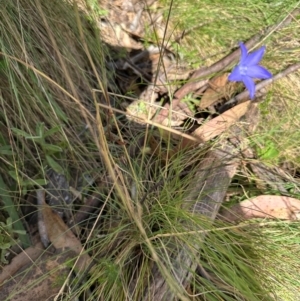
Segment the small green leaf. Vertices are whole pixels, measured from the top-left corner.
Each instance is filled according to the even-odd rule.
[[[8,143],[2,133],[0,131],[0,145],[8,145]]]
[[[57,173],[59,174],[63,174],[64,172],[64,171],[61,165],[56,162],[53,158],[47,155],[46,154],[46,158],[47,162],[52,169]]]
[[[27,186],[23,185],[25,186],[22,186],[22,196],[25,196],[26,195],[28,191]]]
[[[6,220],[6,226],[10,229],[12,229],[12,218],[10,217],[9,216]]]
[[[17,170],[9,170],[8,173],[13,179],[19,183],[23,183],[22,179],[21,178],[16,171]]]
[[[26,234],[26,232],[22,230],[14,230],[13,232],[17,234],[24,235]]]
[[[276,148],[268,148],[261,156],[260,158],[263,159],[275,159],[277,156],[278,158],[279,152]]]
[[[49,100],[51,103],[51,105],[59,119],[67,123],[68,121],[68,119],[66,115],[61,108],[54,100],[50,99]]]
[[[44,143],[46,144],[43,144],[42,146],[44,150],[45,151],[57,153],[58,152],[62,152],[62,148],[56,145],[48,144]]]
[[[279,156],[279,152],[275,145],[272,141],[267,141],[265,147],[264,147],[258,151],[259,156],[261,159],[265,159],[269,160],[274,159]]]
[[[29,136],[31,137],[26,137],[26,139],[30,140],[35,141],[41,144],[41,143],[43,139],[41,136]]]
[[[9,215],[13,222],[13,228],[18,231],[20,230],[26,233],[26,232],[21,220],[16,209],[16,207],[11,197],[9,192],[10,190],[6,185],[1,175],[0,176],[0,193],[1,199]],[[26,248],[30,246],[31,244],[29,237],[27,234],[23,235],[20,235],[20,239],[22,243],[22,246]]]
[[[34,136],[29,134],[22,130],[15,128],[10,129],[16,134],[19,136],[23,137],[27,139],[34,140],[38,142],[40,142],[40,140],[44,137],[40,136]]]
[[[11,247],[11,243],[3,243],[1,244],[0,245],[0,249],[3,250],[9,249]]]
[[[49,130],[47,130],[44,134],[44,138],[48,137],[60,131],[62,127],[61,125],[58,125],[54,127]]]
[[[36,126],[36,133],[38,137],[44,137],[44,126],[45,126],[43,122],[42,123],[38,123]]]
[[[47,184],[48,183],[46,179],[27,179],[29,180],[24,180],[23,183],[24,186],[31,186],[38,185],[43,186]]]
[[[12,132],[13,132],[19,136],[20,136],[24,137],[28,139],[29,138],[33,136],[29,134],[22,130],[15,128],[11,128]]]
[[[0,154],[3,155],[13,155],[13,151],[11,150],[11,146],[9,145],[3,145],[5,146],[0,146]]]

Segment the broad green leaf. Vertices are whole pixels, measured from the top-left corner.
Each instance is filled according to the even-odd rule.
[[[273,159],[279,156],[279,152],[274,143],[270,141],[269,140],[266,144],[266,146],[260,150],[259,151],[259,157],[262,159]]]

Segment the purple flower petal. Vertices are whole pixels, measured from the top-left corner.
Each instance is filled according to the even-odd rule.
[[[242,80],[249,92],[250,98],[251,99],[253,99],[255,95],[255,84],[253,80],[252,81],[251,77],[247,76],[243,76],[243,79]]]
[[[268,79],[272,77],[272,75],[268,70],[263,67],[258,65],[253,65],[255,66],[249,66],[247,70],[247,76],[248,76],[252,78],[264,79]]]
[[[248,54],[247,58],[243,61],[243,65],[244,64],[248,66],[257,65],[261,60],[264,54],[266,47],[264,46],[259,49],[253,52]]]
[[[243,44],[245,43],[240,42],[239,45],[241,49],[241,58],[240,63],[243,64],[244,64],[245,59],[246,60],[248,53],[248,51],[245,45]]]
[[[272,78],[272,74],[265,68],[259,65],[258,65],[262,58],[265,52],[265,46],[263,46],[257,50],[249,54],[245,44],[241,42],[239,43],[241,51],[241,58],[239,64],[235,67],[231,73],[228,78],[231,81],[242,81],[248,90],[249,92],[250,99],[253,99],[255,95],[255,89],[256,91],[255,83],[252,78],[265,79]]]
[[[228,80],[233,81],[242,81],[242,77],[240,73],[240,69],[239,66],[236,66],[231,73],[228,78]]]

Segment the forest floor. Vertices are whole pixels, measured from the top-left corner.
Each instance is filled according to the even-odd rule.
[[[226,1],[135,1],[59,1],[22,0],[5,5],[0,13],[2,38],[0,42],[0,95],[1,105],[0,156],[2,164],[0,171],[0,247],[1,253],[0,300],[146,300],[297,300],[300,291],[299,272],[300,238],[299,234],[300,190],[299,124],[300,110],[297,102],[300,91],[299,17],[300,9],[298,1],[273,2],[258,0],[237,0],[229,5]],[[264,56],[259,63],[272,73],[272,78],[255,80],[255,97],[251,100],[243,82],[229,81],[228,77],[242,58],[239,42],[243,42],[250,54],[265,46]]]

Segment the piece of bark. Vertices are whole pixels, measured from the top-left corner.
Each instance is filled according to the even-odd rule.
[[[194,178],[190,186],[190,191],[184,202],[183,206],[195,214],[204,217],[213,223],[226,194],[229,185],[234,175],[239,164],[236,154],[236,149],[232,146],[228,144],[219,149],[212,150],[207,154],[206,158],[202,161]],[[144,291],[144,295],[141,301],[152,300],[158,301],[175,300],[190,300],[185,293],[184,289],[190,281],[192,276],[192,271],[195,271],[197,264],[194,260],[190,250],[186,247],[175,254],[169,256],[172,266],[173,281],[177,281],[178,285],[172,288],[170,282],[164,277],[163,273],[155,263],[152,270],[151,281]],[[199,242],[194,247],[200,254]],[[205,233],[203,233],[203,241],[205,237]]]

